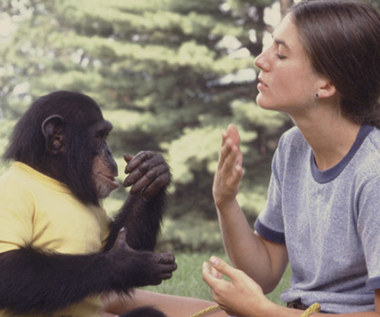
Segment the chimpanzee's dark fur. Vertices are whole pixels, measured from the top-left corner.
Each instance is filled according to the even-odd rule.
[[[109,291],[130,292],[134,287],[159,283],[170,276],[175,267],[174,257],[169,253],[153,253],[164,205],[165,193],[170,177],[167,165],[159,155],[148,152],[146,161],[148,168],[152,169],[158,164],[167,168],[157,181],[155,185],[151,185],[151,197],[144,197],[143,190],[130,193],[122,209],[113,222],[105,248],[98,253],[82,255],[50,253],[28,246],[0,254],[0,309],[5,309],[13,314],[48,313],[80,301],[90,295]],[[59,91],[39,98],[17,123],[4,159],[20,161],[45,174],[67,184],[76,197],[85,204],[99,204],[98,194],[92,180],[92,163],[95,157],[101,155],[110,170],[116,168],[116,164],[104,139],[112,128],[111,124],[104,120],[100,109],[94,100],[82,94],[64,91]],[[56,154],[63,150],[49,139],[49,129],[58,128],[62,130],[65,138],[64,154]],[[166,316],[152,308],[145,308],[122,315],[130,317],[161,317]],[[45,135],[41,129],[47,120],[49,126]],[[50,141],[53,145],[51,150],[47,145]],[[124,226],[125,232],[118,233]]]

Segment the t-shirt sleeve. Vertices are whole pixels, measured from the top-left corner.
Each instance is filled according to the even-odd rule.
[[[0,186],[0,253],[24,247],[30,244],[32,239],[32,229],[34,205],[32,197],[28,192],[23,190],[20,186],[12,186],[12,184],[6,184],[2,183]]]
[[[370,290],[380,289],[380,177],[376,177],[363,186],[358,200],[358,213],[357,228],[363,247],[368,273],[368,278],[367,285]]]
[[[254,228],[261,236],[268,240],[278,243],[285,244],[284,226],[283,222],[281,202],[282,198],[281,194],[281,190],[279,174],[279,149],[277,149],[274,155],[272,163],[272,172],[268,192],[268,197],[265,209],[261,212],[255,223]]]

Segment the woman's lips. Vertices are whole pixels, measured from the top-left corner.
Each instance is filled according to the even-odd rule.
[[[258,79],[259,81],[257,86],[258,90],[262,90],[268,88],[268,85],[259,77]]]

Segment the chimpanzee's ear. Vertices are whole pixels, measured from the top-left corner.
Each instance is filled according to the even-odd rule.
[[[58,154],[64,152],[64,134],[63,132],[64,120],[62,116],[55,114],[48,117],[42,122],[41,127],[41,131],[45,138],[45,145],[47,151],[53,154]]]

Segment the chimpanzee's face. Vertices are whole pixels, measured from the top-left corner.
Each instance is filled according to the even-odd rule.
[[[108,135],[112,128],[112,125],[107,121],[102,121],[94,126],[93,134],[94,146],[94,153],[95,155],[92,164],[92,180],[95,186],[97,194],[98,199],[102,199],[106,197],[115,189],[119,187],[119,183],[114,179],[118,174],[117,165],[107,144],[106,139]]]

